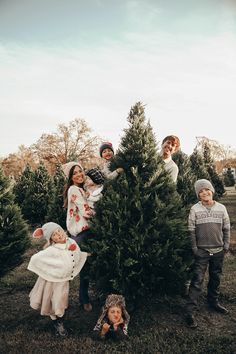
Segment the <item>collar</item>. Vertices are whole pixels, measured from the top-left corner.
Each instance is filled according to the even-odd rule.
[[[163,159],[164,163],[166,163],[166,164],[170,162],[172,159],[172,157],[171,156],[167,157],[169,158]]]
[[[67,238],[65,243],[62,244],[58,243],[54,243],[53,246],[54,247],[58,249],[64,250],[68,248],[69,242],[68,238]]]

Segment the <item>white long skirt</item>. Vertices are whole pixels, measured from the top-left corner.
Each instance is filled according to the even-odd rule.
[[[40,277],[39,276],[34,286],[29,295],[30,299],[30,306],[36,310],[40,310],[40,315],[56,316],[60,317],[64,315],[65,310],[68,306],[69,288],[69,281],[59,282],[50,282],[45,280]]]

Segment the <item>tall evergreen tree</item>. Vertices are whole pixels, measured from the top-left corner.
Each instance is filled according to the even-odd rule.
[[[20,207],[24,216],[27,220],[27,215],[25,215],[24,207],[23,207],[28,191],[29,187],[32,183],[33,176],[33,172],[29,164],[27,164],[24,170],[20,176],[16,181],[16,182],[13,188],[13,192],[15,196],[15,199],[17,203]]]
[[[208,179],[209,181],[210,177],[209,174],[206,168],[206,167],[202,153],[195,148],[192,154],[190,155],[191,169],[196,178],[196,180],[199,179]]]
[[[213,185],[215,190],[214,198],[217,200],[217,199],[221,198],[225,191],[223,182],[220,176],[217,174],[214,162],[212,156],[210,147],[208,143],[206,141],[203,146],[203,155],[206,168],[207,171],[209,175],[209,178]]]
[[[124,167],[125,171],[117,180],[113,180],[106,183],[103,198],[96,203],[96,214],[91,221],[91,228],[97,236],[88,242],[93,255],[91,262],[91,275],[95,280],[97,291],[104,295],[110,292],[116,292],[124,294],[128,300],[136,301],[158,293],[174,293],[181,290],[187,275],[186,270],[188,266],[186,256],[189,243],[186,231],[186,217],[185,210],[181,208],[182,203],[174,185],[164,168],[162,159],[157,153],[156,141],[150,124],[146,123],[144,109],[142,103],[138,103],[131,109],[128,119],[129,126],[126,130],[113,164]]]
[[[183,202],[183,204],[188,210],[195,202],[196,204],[197,200],[196,194],[194,188],[194,184],[196,180],[196,177],[192,170],[191,163],[190,159],[188,155],[179,150],[180,151],[176,152],[173,156],[173,160],[177,163],[179,170],[177,181],[177,190],[180,195]]]
[[[51,196],[49,202],[48,211],[46,219],[48,221],[52,221],[57,223],[63,227],[65,230],[66,228],[66,211],[63,207],[63,193],[65,182],[65,176],[61,168],[61,165],[57,165],[55,174],[53,178],[53,187],[51,192]]]
[[[49,201],[52,196],[52,181],[43,163],[40,163],[37,169],[33,173],[31,184],[28,187],[26,196],[22,206],[23,211],[25,216],[31,225],[35,225],[44,223],[48,212]]]
[[[2,276],[22,262],[22,258],[25,251],[30,244],[28,233],[28,229],[27,225],[23,219],[22,215],[19,208],[14,201],[14,196],[11,188],[9,179],[4,176],[1,167],[0,170],[0,276]]]

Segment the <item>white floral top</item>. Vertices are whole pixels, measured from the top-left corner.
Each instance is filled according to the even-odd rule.
[[[85,193],[85,192],[82,188],[72,185],[68,191],[68,200],[67,217],[66,221],[67,229],[72,236],[76,236],[81,232],[89,228],[88,223],[88,219],[94,214],[89,206]]]

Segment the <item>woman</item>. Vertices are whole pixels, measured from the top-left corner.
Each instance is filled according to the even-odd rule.
[[[89,228],[88,221],[93,214],[93,210],[89,207],[84,188],[84,185],[86,177],[83,169],[81,165],[77,162],[70,162],[63,165],[62,167],[65,174],[68,179],[64,191],[64,207],[67,208],[67,217],[66,221],[67,229],[69,233],[71,238],[75,240],[81,248],[84,241],[89,238],[93,237],[93,235]],[[79,295],[80,303],[82,304],[85,311],[92,311],[92,306],[89,299],[88,290],[89,282],[85,277],[86,269],[80,272],[80,284]]]

